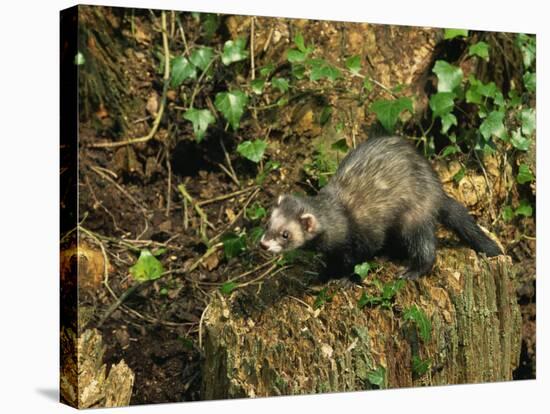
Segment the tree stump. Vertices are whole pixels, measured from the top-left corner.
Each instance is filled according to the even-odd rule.
[[[60,382],[61,396],[62,401],[76,408],[118,407],[129,405],[131,397],[135,375],[123,360],[112,366],[107,375],[107,368],[103,361],[105,349],[101,335],[97,329],[89,329],[85,331],[77,338],[74,332],[69,328],[63,328],[61,332],[61,357],[62,361]]]
[[[236,291],[230,297],[219,295],[213,298],[206,313],[203,328],[204,357],[202,391],[202,399],[216,399],[352,391],[378,388],[371,375],[382,372],[384,378],[379,387],[393,388],[426,385],[440,385],[511,380],[513,371],[519,364],[521,332],[521,318],[516,298],[514,269],[509,257],[481,258],[468,248],[439,249],[438,258],[431,275],[416,281],[407,281],[395,296],[393,304],[387,307],[375,306],[359,308],[358,301],[365,287],[344,288],[331,282],[327,287],[333,298],[314,310],[316,296],[297,276],[288,273]],[[421,308],[431,323],[430,340],[422,340],[413,324],[404,318],[404,311],[413,305]],[[374,276],[384,282],[395,280],[395,266],[389,263]],[[412,361],[426,361],[429,366],[421,371]]]

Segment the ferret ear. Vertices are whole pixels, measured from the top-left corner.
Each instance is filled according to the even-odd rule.
[[[286,196],[282,194],[278,196],[277,202],[277,206],[281,204],[281,203],[285,197]]]
[[[305,213],[300,216],[300,222],[302,226],[303,229],[308,233],[314,233],[318,230],[319,224],[317,219],[313,214],[309,213]]]

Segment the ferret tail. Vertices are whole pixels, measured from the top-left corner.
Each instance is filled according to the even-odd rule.
[[[470,246],[477,252],[485,253],[489,257],[501,255],[502,251],[494,241],[486,235],[480,227],[476,223],[474,219],[469,213],[465,206],[460,203],[449,196],[445,195],[444,200],[439,212],[439,220],[444,226],[454,231],[462,241]]]

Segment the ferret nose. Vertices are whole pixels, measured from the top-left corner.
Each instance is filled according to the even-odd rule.
[[[267,244],[263,238],[260,241],[260,245],[263,250],[268,250],[269,247],[268,242]]]

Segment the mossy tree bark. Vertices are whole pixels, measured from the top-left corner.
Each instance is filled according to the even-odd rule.
[[[212,300],[205,316],[204,334],[203,398],[210,399],[351,391],[376,388],[369,380],[369,374],[381,367],[385,368],[384,386],[389,388],[512,380],[513,371],[519,363],[521,328],[520,313],[516,298],[514,272],[509,258],[505,256],[489,259],[480,258],[470,249],[442,249],[431,276],[406,284],[397,294],[392,306],[385,309],[380,306],[360,309],[357,304],[363,288],[343,289],[336,285],[329,285],[329,292],[334,295],[318,309],[312,309],[316,297],[293,276],[288,274],[236,292],[228,298],[220,295]],[[422,309],[431,322],[431,339],[422,341],[414,325],[403,318],[403,311],[414,304]],[[413,356],[430,362],[430,368],[421,375],[414,371],[412,364]],[[395,277],[390,264],[375,276],[383,281],[390,281]]]

